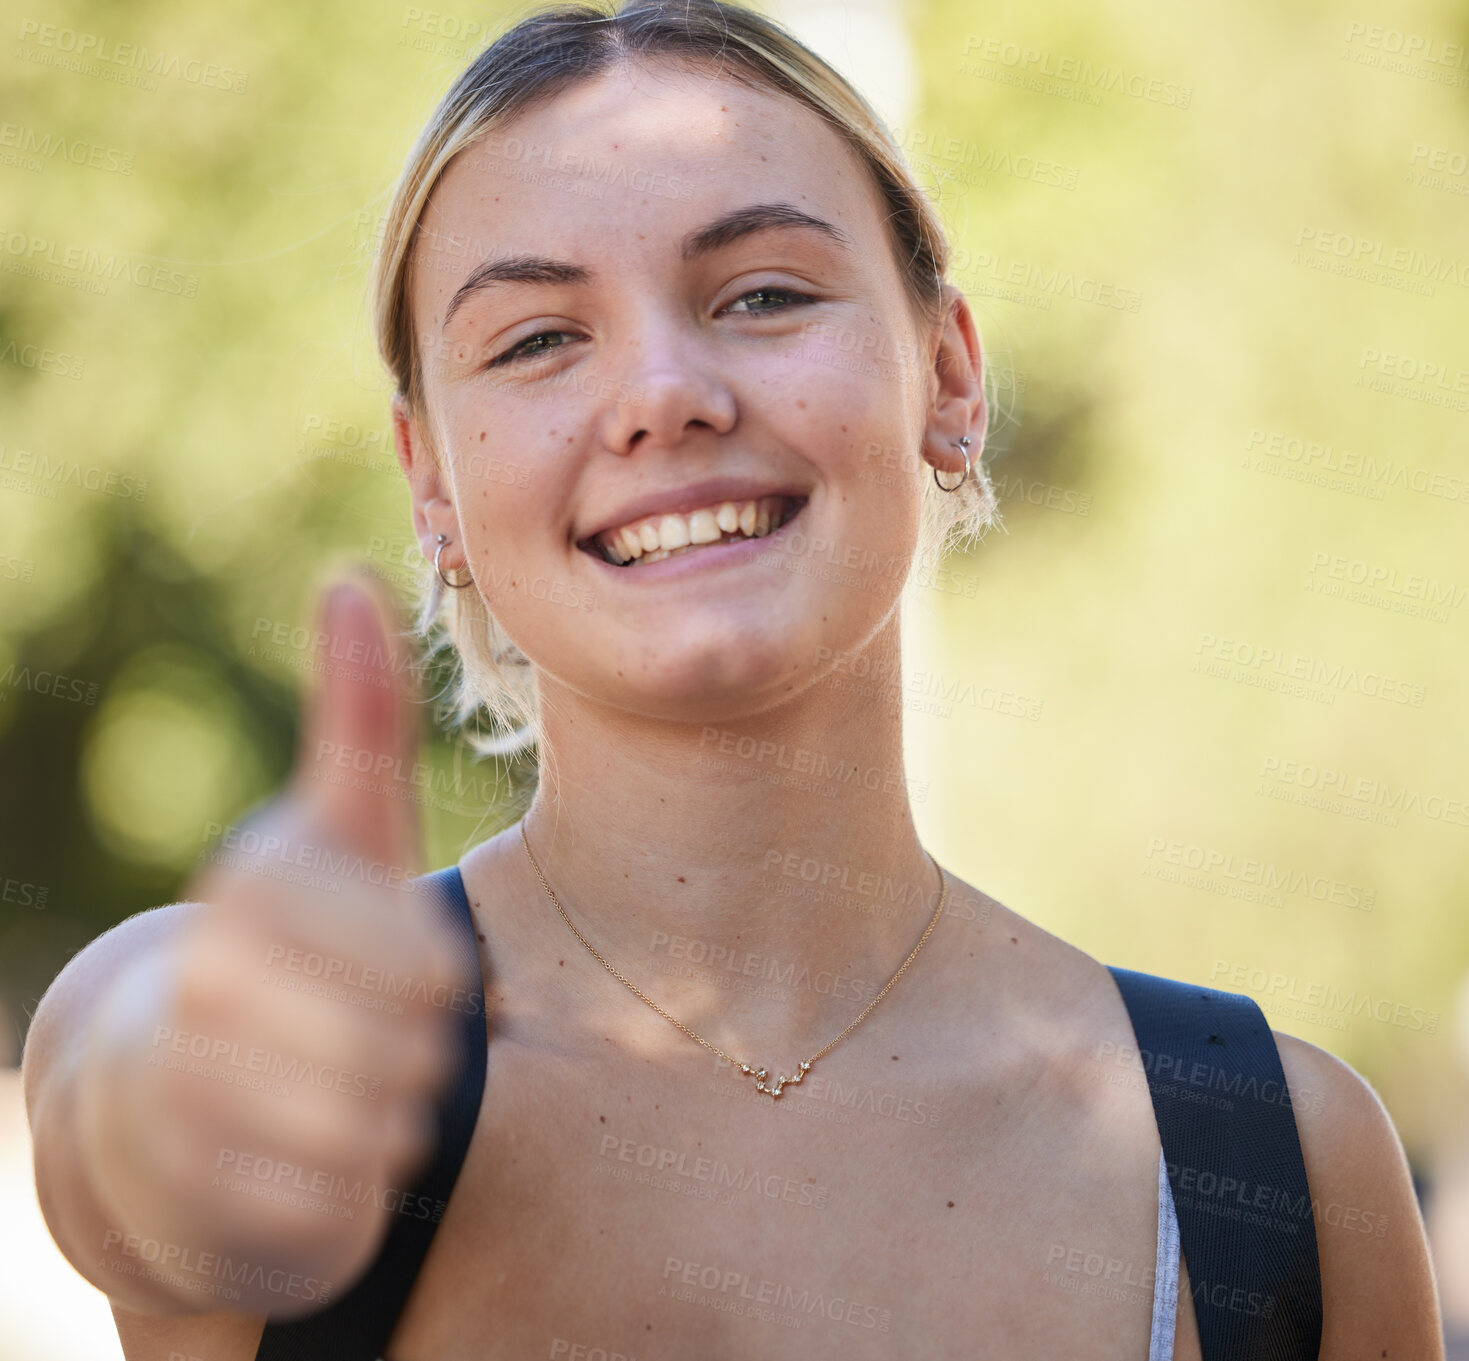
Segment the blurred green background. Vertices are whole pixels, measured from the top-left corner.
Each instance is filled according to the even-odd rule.
[[[1469,959],[1469,780],[1463,708],[1469,661],[1469,6],[1437,0],[1349,7],[1309,0],[1207,13],[1141,1],[812,3],[778,9],[872,94],[940,203],[1004,401],[990,450],[1006,526],[951,566],[967,589],[914,591],[909,739],[922,833],[952,870],[1101,960],[1252,993],[1277,1026],[1342,1055],[1379,1089],[1424,1179],[1454,1165],[1466,1104],[1461,986]],[[363,298],[378,217],[414,134],[453,75],[521,7],[258,3],[240,11],[172,4],[7,4],[0,138],[0,676],[0,1058],[14,1063],[36,999],[72,952],[122,917],[176,897],[217,831],[269,794],[287,770],[306,665],[311,582],[342,554],[364,557],[407,586],[419,567]],[[444,777],[425,811],[430,864],[445,864],[506,817],[512,775],[438,738],[426,751]],[[975,698],[996,689],[1025,697],[1020,707]]]

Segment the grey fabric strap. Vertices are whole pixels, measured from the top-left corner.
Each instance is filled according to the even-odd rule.
[[[1178,1221],[1167,1170],[1166,1158],[1160,1147],[1158,1179],[1157,1241],[1152,1320],[1148,1361],[1172,1361],[1175,1343],[1181,1248]]]

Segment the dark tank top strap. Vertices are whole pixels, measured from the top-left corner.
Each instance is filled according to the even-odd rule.
[[[1275,1040],[1262,1010],[1250,997],[1109,966],[1130,1016],[1153,1103],[1198,1327],[1203,1361],[1316,1361],[1323,1327],[1322,1296],[1314,1211],[1292,1101]]]
[[[456,865],[417,879],[416,889],[450,920],[457,945],[466,953],[466,974],[480,986],[459,1001],[452,1039],[454,1076],[439,1103],[439,1136],[432,1162],[404,1196],[379,1253],[367,1271],[348,1292],[315,1315],[266,1325],[255,1361],[379,1361],[406,1302],[450,1198],[473,1133],[483,1093],[487,1046],[483,979],[473,920],[463,881]]]

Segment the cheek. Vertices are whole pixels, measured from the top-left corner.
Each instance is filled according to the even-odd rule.
[[[860,542],[883,545],[890,551],[899,551],[902,543],[916,535],[921,515],[927,465],[921,457],[919,440],[909,431],[900,399],[895,395],[892,402],[878,409],[848,413],[851,418],[842,422],[851,433],[842,435],[843,444],[834,471],[832,490],[838,502],[835,510]]]
[[[449,435],[454,500],[472,559],[502,563],[531,554],[543,555],[556,547],[551,529],[558,491],[565,479],[557,475],[557,447],[565,435],[513,413],[496,412],[493,418],[468,402],[464,410],[455,413]]]
[[[799,429],[811,448],[824,449],[827,474],[832,480],[866,493],[876,484],[897,490],[905,481],[917,484],[919,468],[915,389],[918,381],[908,367],[889,358],[860,358],[845,352],[833,337],[818,349],[814,340],[779,380],[787,396],[786,414],[791,426]]]
[[[922,505],[920,494],[908,483],[912,475],[910,471],[901,475],[902,485],[894,486],[871,485],[862,496],[860,505],[854,512],[854,533],[859,542],[873,550],[884,562],[907,563],[917,545]]]
[[[456,461],[455,498],[465,549],[481,587],[493,606],[497,593],[494,583],[504,581],[509,570],[531,568],[540,573],[548,571],[547,554],[553,547],[550,527],[546,518],[546,478],[543,471],[539,477],[524,459],[517,461],[505,452],[491,449],[487,442]]]

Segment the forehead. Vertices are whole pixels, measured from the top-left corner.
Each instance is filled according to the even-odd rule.
[[[786,201],[839,225],[857,242],[881,231],[881,199],[858,154],[820,116],[791,98],[669,63],[625,62],[571,87],[506,123],[457,156],[446,169],[424,213],[414,266],[420,302],[442,315],[442,306],[467,270],[491,254],[535,251],[595,265],[599,257],[626,269],[629,251],[657,257],[660,245],[673,252],[683,235],[723,211],[757,202]]]

